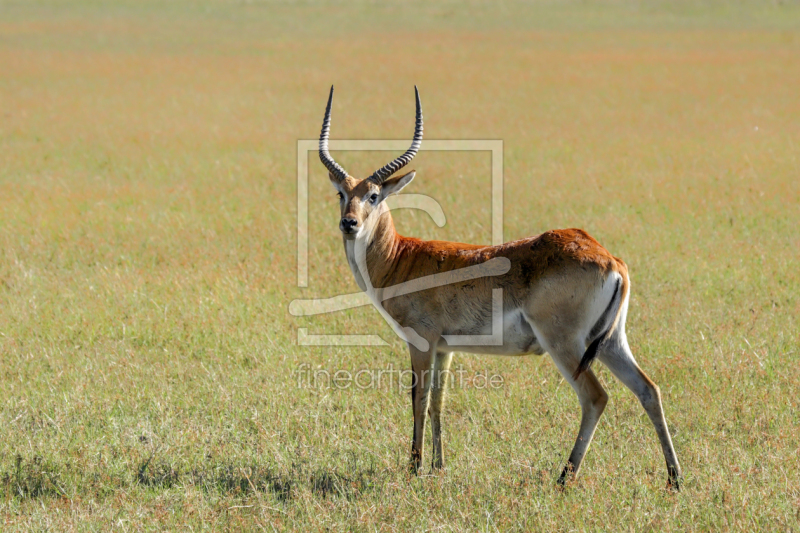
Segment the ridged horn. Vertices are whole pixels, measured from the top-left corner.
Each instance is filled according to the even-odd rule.
[[[329,98],[327,104],[321,132],[319,144],[319,155],[321,161],[329,171],[338,181],[342,181],[347,177],[347,173],[341,166],[337,164],[331,156],[328,150],[328,142],[330,133],[331,115],[331,107],[334,88],[332,84],[330,91]]]
[[[379,185],[381,184],[392,175],[410,162],[416,155],[421,145],[423,134],[423,119],[419,91],[415,85],[416,107],[416,122],[414,136],[411,146],[404,154],[388,164],[374,172],[368,179]]]

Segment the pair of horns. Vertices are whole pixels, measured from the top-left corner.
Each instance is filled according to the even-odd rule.
[[[396,172],[408,164],[416,155],[421,145],[423,134],[423,119],[419,91],[415,85],[416,109],[416,119],[414,136],[411,146],[403,155],[376,171],[367,179],[379,185]],[[331,107],[334,87],[332,85],[327,104],[320,137],[319,152],[321,161],[333,176],[340,181],[344,180],[348,174],[340,165],[336,163],[329,153],[328,147],[331,119]]]

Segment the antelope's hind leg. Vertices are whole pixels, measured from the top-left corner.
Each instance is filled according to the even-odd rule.
[[[598,423],[608,401],[608,395],[594,374],[591,370],[584,371],[576,380],[572,375],[578,367],[583,352],[578,342],[574,347],[551,351],[552,358],[561,374],[574,390],[578,397],[582,412],[579,432],[567,463],[558,480],[559,485],[565,485],[569,479],[577,476],[583,459],[586,455]]]
[[[602,345],[598,353],[598,357],[620,381],[636,395],[654,426],[660,442],[665,459],[668,473],[668,487],[675,490],[680,490],[681,471],[664,415],[659,387],[643,372],[636,362],[628,345],[623,326],[617,329],[609,340]]]

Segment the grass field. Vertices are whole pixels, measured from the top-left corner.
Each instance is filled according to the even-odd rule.
[[[0,1],[0,530],[355,530],[359,531],[698,530],[800,530],[800,322],[800,5],[796,2],[726,4],[721,2],[517,3],[342,5],[229,2]],[[664,491],[666,473],[654,431],[637,400],[600,365],[595,367],[611,398],[577,482],[562,493],[554,485],[579,427],[579,403],[548,358],[456,357],[468,376],[502,375],[502,388],[455,387],[445,417],[446,471],[411,479],[405,471],[412,426],[409,393],[394,387],[340,389],[297,385],[300,364],[317,370],[406,369],[408,352],[372,308],[298,319],[287,312],[290,301],[357,291],[340,245],[337,199],[317,158],[311,153],[309,288],[296,287],[296,140],[317,137],[329,85],[336,83],[333,139],[411,139],[414,83],[422,90],[426,139],[503,139],[506,241],[555,228],[582,227],[628,264],[633,278],[628,338],[641,365],[659,385],[685,478],[681,494]],[[412,163],[418,174],[408,190],[439,200],[449,220],[440,230],[425,216],[403,211],[395,216],[401,234],[489,243],[490,163],[487,153],[422,153]],[[298,327],[313,333],[378,333],[391,342],[389,347],[298,347]],[[335,153],[350,173],[364,177],[397,153]]]

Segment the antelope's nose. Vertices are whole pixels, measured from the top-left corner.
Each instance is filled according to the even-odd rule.
[[[356,219],[348,217],[343,217],[340,222],[340,228],[342,232],[347,233],[353,233],[358,223]]]

